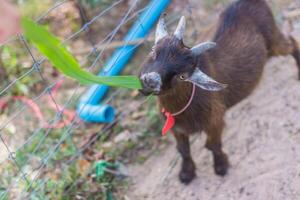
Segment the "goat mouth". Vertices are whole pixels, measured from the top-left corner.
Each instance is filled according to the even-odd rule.
[[[139,91],[142,95],[147,96],[153,95],[156,96],[160,95],[160,92],[158,91],[149,91],[141,89]]]

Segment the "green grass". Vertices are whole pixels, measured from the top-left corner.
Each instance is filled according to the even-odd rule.
[[[139,80],[136,76],[97,76],[82,69],[77,61],[71,54],[62,44],[59,40],[43,27],[37,24],[30,20],[23,18],[21,24],[26,38],[35,45],[42,54],[45,55],[52,64],[55,67],[62,73],[66,76],[74,79],[78,81],[82,84],[90,85],[95,84],[102,84],[115,87],[122,87],[132,89],[141,89],[141,84]]]

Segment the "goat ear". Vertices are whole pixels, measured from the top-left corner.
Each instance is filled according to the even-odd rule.
[[[193,55],[199,55],[208,50],[215,47],[217,44],[214,42],[203,42],[205,43],[201,43],[191,48],[191,51]]]
[[[210,77],[204,73],[198,68],[196,67],[195,71],[193,73],[186,81],[191,82],[203,89],[205,90],[212,91],[219,91],[226,88],[227,86],[228,85],[224,84],[218,82],[214,80]]]
[[[167,33],[165,22],[164,17],[161,17],[159,20],[158,24],[157,25],[155,37],[155,44],[157,44],[159,40],[163,38],[168,35],[168,31]]]

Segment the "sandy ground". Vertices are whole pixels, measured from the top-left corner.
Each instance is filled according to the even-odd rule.
[[[297,72],[294,60],[290,57],[273,58],[265,68],[263,78],[255,92],[248,98],[227,112],[226,119],[227,124],[224,133],[224,150],[228,153],[231,164],[229,174],[223,178],[215,175],[212,166],[212,155],[204,148],[205,134],[197,135],[193,138],[192,153],[197,166],[197,178],[188,186],[182,185],[177,178],[180,165],[174,143],[158,154],[154,155],[142,165],[130,166],[130,170],[132,177],[133,185],[127,195],[128,199],[138,200],[142,199],[169,200],[226,200],[230,199],[237,200],[295,200],[300,199],[300,111],[300,83],[297,79]]]
[[[175,149],[175,144],[172,136],[168,136],[172,142],[163,150],[149,158],[144,164],[129,166],[132,181],[132,185],[126,195],[127,199],[134,200],[238,200],[300,200],[300,106],[300,83],[297,79],[297,70],[295,62],[292,57],[281,57],[271,59],[265,68],[262,80],[253,94],[226,113],[226,127],[223,134],[224,149],[228,154],[231,165],[228,176],[219,177],[214,174],[212,164],[212,154],[204,148],[205,134],[195,135],[192,139],[192,153],[197,166],[197,178],[187,186],[180,183],[178,179],[178,173],[181,161]]]

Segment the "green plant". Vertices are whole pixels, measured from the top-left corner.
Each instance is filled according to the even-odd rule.
[[[109,76],[111,77],[103,76],[97,76],[86,71],[80,68],[79,64],[76,60],[67,50],[61,43],[60,41],[44,28],[29,20],[22,18],[22,25],[24,32],[24,34],[28,40],[35,44],[39,51],[43,53],[56,68],[65,75],[74,79],[78,81],[83,84],[102,84],[110,86],[130,88],[131,89],[141,89],[141,84],[138,78],[134,76]]]
[[[3,87],[10,82],[15,80],[15,79],[20,77],[24,74],[29,70],[28,67],[18,61],[18,59],[22,60],[23,59],[27,56],[24,52],[20,50],[22,48],[12,48],[11,46],[5,45],[7,46],[3,46],[0,52],[0,62],[2,73],[4,73],[2,78],[3,80],[1,87]],[[33,72],[31,76],[26,76],[18,80],[15,85],[10,91],[9,89],[9,94],[14,95],[28,95],[30,90],[34,85],[35,84],[39,82],[40,80]]]

